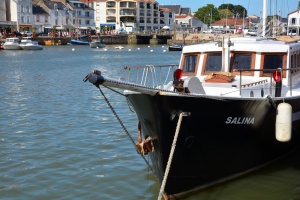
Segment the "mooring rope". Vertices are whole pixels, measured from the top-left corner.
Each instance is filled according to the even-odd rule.
[[[177,125],[176,130],[173,141],[169,157],[166,168],[162,184],[161,185],[160,191],[159,193],[158,200],[161,200],[165,187],[167,178],[170,170],[171,164],[175,150],[177,140],[179,133],[182,120],[182,113],[180,113]]]
[[[96,86],[99,90],[104,98],[104,99],[114,115],[117,119],[123,129],[131,141],[134,146],[136,150],[138,150],[132,137],[129,133],[119,117],[112,106],[109,101],[106,97],[102,90],[101,90],[100,86]],[[152,172],[158,181],[159,181],[159,179],[153,168],[151,166],[149,162],[148,162],[143,154],[140,154],[143,159],[146,163],[149,168]]]

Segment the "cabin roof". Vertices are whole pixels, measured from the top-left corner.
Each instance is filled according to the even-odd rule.
[[[230,48],[231,51],[252,52],[261,52],[280,53],[285,53],[289,50],[299,50],[300,48],[300,47],[299,43],[288,43],[283,41],[269,40],[265,38],[259,37],[241,37],[237,38],[230,38],[230,41],[234,44]],[[217,41],[212,42],[185,46],[183,49],[183,53],[207,52],[222,51],[222,47],[218,47]],[[228,40],[229,39],[225,39],[225,44],[227,44]]]

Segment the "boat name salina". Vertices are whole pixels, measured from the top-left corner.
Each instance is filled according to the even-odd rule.
[[[228,117],[226,121],[224,122],[227,124],[254,124],[255,118],[253,117],[254,118],[250,117]]]

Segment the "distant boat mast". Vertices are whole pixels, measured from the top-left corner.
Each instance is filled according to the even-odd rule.
[[[267,18],[267,0],[263,0],[263,25],[262,36],[264,37],[266,36],[266,32]]]

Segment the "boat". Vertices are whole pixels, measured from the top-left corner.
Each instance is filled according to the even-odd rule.
[[[177,42],[173,43],[172,45],[169,45],[168,50],[171,51],[182,51],[184,45],[183,44],[175,43]]]
[[[225,38],[207,43],[184,46],[180,58],[179,65],[175,64],[165,65],[128,66],[124,67],[124,78],[119,79],[107,77],[98,70],[94,70],[85,77],[83,81],[88,81],[97,87],[108,105],[118,120],[125,132],[128,133],[106,95],[102,88],[108,88],[110,92],[120,95],[119,89],[123,90],[124,100],[137,117],[137,135],[135,140],[128,134],[136,150],[143,158],[161,185],[159,198],[174,199],[185,197],[198,191],[233,179],[259,169],[274,162],[280,162],[280,159],[296,150],[300,145],[300,68],[297,61],[299,56],[300,46],[299,41],[281,41],[274,38],[246,36],[245,37]],[[147,162],[146,155],[151,158],[151,164]]]
[[[245,37],[239,38],[225,39],[221,42],[215,42],[185,46],[182,52],[180,64],[174,72],[173,80],[164,85],[158,84],[151,85],[139,84],[131,77],[125,77],[123,81],[106,77],[96,70],[89,74],[84,80],[88,80],[98,87],[102,86],[123,89],[126,100],[136,113],[138,120],[139,139],[144,134],[145,140],[138,139],[137,151],[142,154],[150,154],[152,165],[160,183],[162,183],[167,167],[169,156],[179,121],[180,123],[176,148],[164,191],[170,197],[183,196],[196,191],[231,179],[262,167],[288,154],[298,147],[300,143],[300,67],[297,67],[295,60],[300,50],[300,44],[273,40],[261,37]],[[144,80],[148,77],[161,73],[146,74],[154,71],[155,66],[142,66],[138,67],[125,67],[133,75],[136,68],[145,73],[138,80]],[[158,79],[154,79],[148,82],[155,83]],[[157,66],[157,70],[162,68],[164,66]],[[171,64],[168,68],[175,67]]]
[[[3,43],[3,48],[6,50],[22,50],[21,46],[20,48],[19,38],[14,37],[12,38],[6,38],[4,45]]]
[[[32,41],[31,37],[23,37],[21,40],[20,47],[24,50],[43,50],[43,46],[38,44],[38,41]]]
[[[124,47],[120,45],[118,46],[116,46],[115,49],[124,49]]]
[[[82,40],[78,39],[71,39],[71,44],[74,45],[89,45],[89,42],[87,41]]]
[[[93,40],[90,44],[90,48],[104,48],[105,46],[105,44],[98,40]]]

